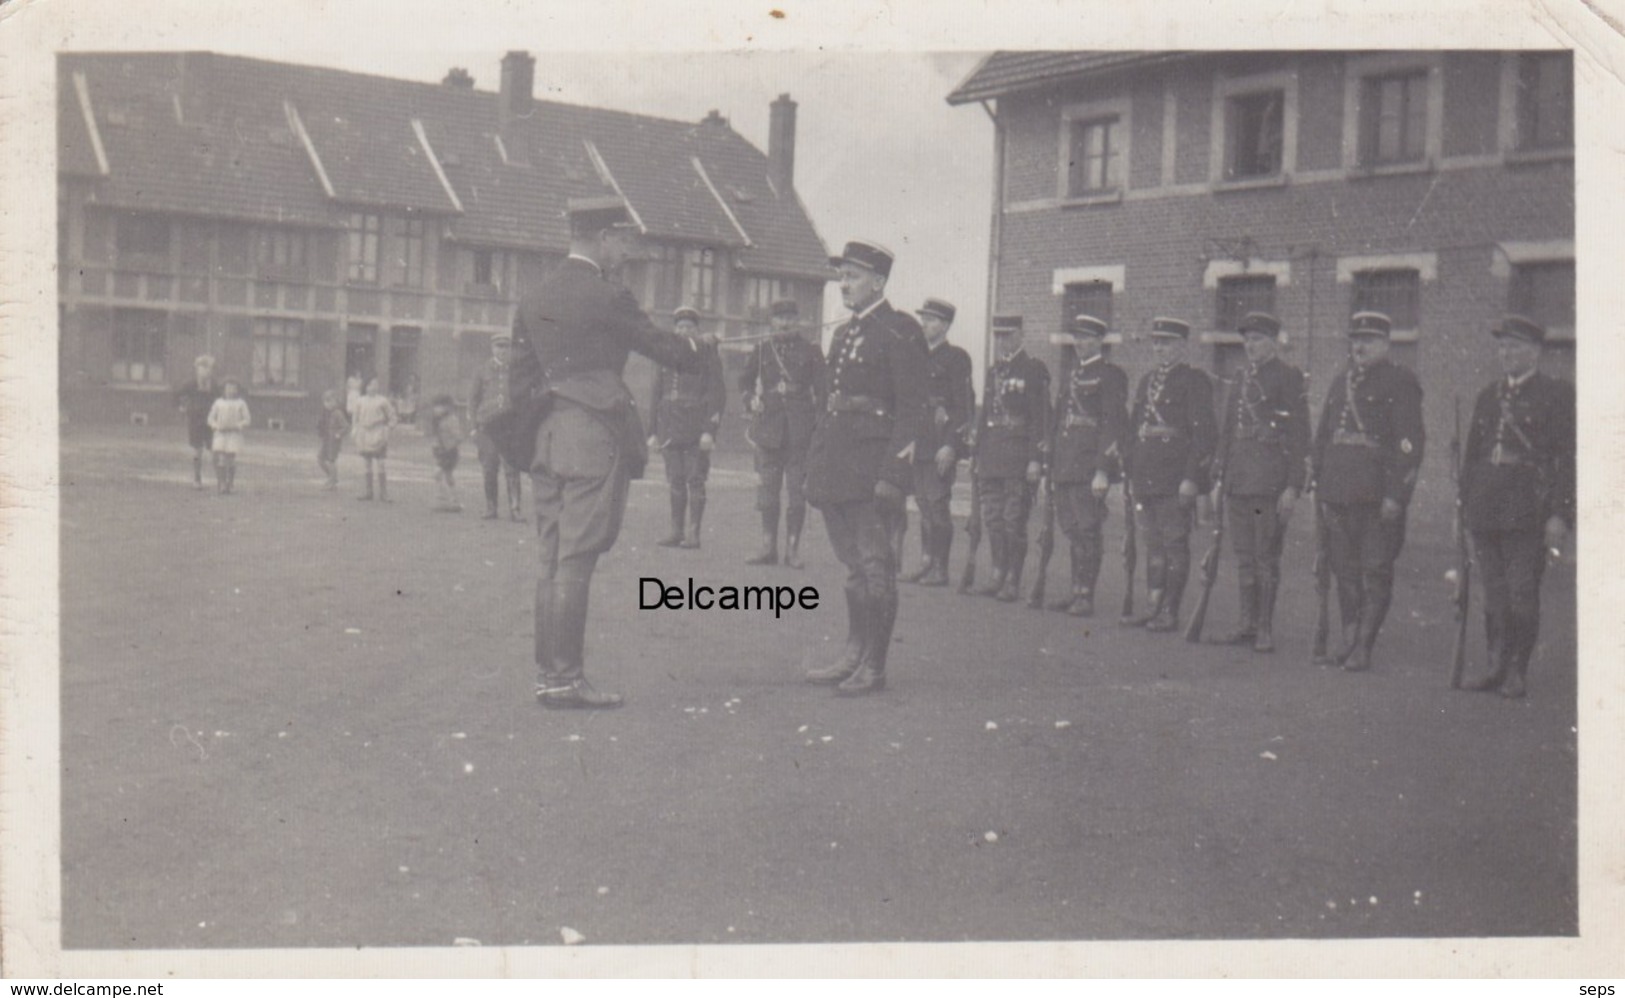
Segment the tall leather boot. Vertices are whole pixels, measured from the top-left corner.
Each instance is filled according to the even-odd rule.
[[[934,531],[922,512],[919,528],[921,560],[916,570],[901,576],[901,581],[909,583],[919,583],[932,573],[934,565]],[[901,551],[899,547],[898,554],[901,563]]]
[[[685,516],[687,504],[687,496],[686,491],[680,492],[675,488],[671,488],[669,496],[671,527],[671,533],[665,538],[656,543],[661,547],[679,547],[682,543],[684,538]]]
[[[1213,639],[1213,644],[1228,645],[1251,645],[1255,643],[1258,631],[1258,625],[1260,590],[1256,582],[1249,579],[1239,583],[1239,600],[1238,619],[1235,628]]]
[[[1146,630],[1150,632],[1162,633],[1175,631],[1179,629],[1180,609],[1188,578],[1188,569],[1169,569],[1166,589],[1158,610],[1154,617],[1145,624]]]
[[[864,654],[856,671],[836,688],[837,696],[854,697],[884,690],[887,659],[898,610],[898,598],[895,592],[886,598],[869,601],[870,613],[867,621],[868,639],[865,644]]]
[[[808,671],[805,675],[805,682],[821,685],[834,685],[842,682],[855,673],[862,663],[869,638],[869,607],[861,590],[848,586],[845,590],[849,631],[842,654],[833,664],[825,668]]]
[[[499,472],[494,470],[486,473],[482,469],[484,493],[486,504],[486,511],[482,519],[493,520],[498,519],[498,478]]]
[[[703,492],[697,492],[691,495],[688,512],[688,534],[681,544],[684,549],[698,549],[701,545],[700,535],[706,503],[706,497]]]
[[[1027,552],[1026,544],[1010,544],[1012,550],[1008,552],[1007,572],[1002,586],[996,597],[1001,602],[1012,603],[1020,600],[1021,579]]]
[[[518,522],[526,522],[522,504],[522,481],[519,472],[510,470],[506,472],[506,482],[510,521]]]
[[[1069,574],[1069,587],[1060,597],[1047,604],[1047,609],[1063,613],[1071,607],[1077,596],[1080,585],[1080,568],[1081,564],[1079,544],[1069,542],[1068,552]]]
[[[553,661],[551,686],[538,696],[541,704],[549,709],[612,709],[622,705],[624,699],[619,694],[600,693],[587,682],[584,673],[585,634],[591,578],[561,577],[553,579],[550,611]]]
[[[1526,694],[1525,676],[1538,634],[1538,617],[1531,618],[1517,613],[1507,613],[1503,626],[1506,632],[1504,657],[1506,664],[1506,677],[1499,690],[1501,696],[1510,699],[1522,699]]]
[[[373,483],[374,481],[372,470],[366,471],[365,488],[365,492],[356,498],[364,502],[375,499]]]
[[[554,586],[551,579],[538,579],[534,601],[534,659],[537,670],[535,693],[539,701],[548,692],[564,692],[572,680],[556,675],[554,629],[558,626],[552,610]]]
[[[1345,586],[1340,579],[1335,581],[1339,606],[1339,620],[1341,632],[1341,648],[1334,655],[1332,664],[1341,665],[1350,660],[1354,653],[1358,642],[1360,617],[1363,600],[1360,592],[1351,586]]]
[[[385,503],[391,502],[388,495],[387,482],[387,475],[385,471],[381,470],[377,473],[378,487],[378,501]]]
[[[747,559],[746,564],[753,565],[772,565],[777,563],[778,557],[777,548],[778,508],[763,510],[761,515],[763,538],[762,547],[754,557]]]
[[[940,526],[933,531],[933,558],[932,571],[919,581],[921,585],[931,587],[945,587],[949,585],[949,559],[954,533],[951,517],[946,527]]]
[[[908,524],[908,519],[906,507],[892,520],[888,524],[887,531],[893,557],[893,568],[894,578],[900,576]]]
[[[1258,590],[1257,620],[1256,633],[1253,648],[1256,653],[1271,653],[1275,651],[1273,636],[1273,616],[1278,590],[1278,581],[1270,580],[1261,583]]]
[[[979,595],[995,597],[1003,591],[1008,573],[1007,564],[1007,544],[1002,534],[984,529],[988,545],[992,572],[992,576],[988,584],[976,590]]]
[[[1387,609],[1368,597],[1361,610],[1355,647],[1343,666],[1344,671],[1355,672],[1369,671],[1372,666],[1372,652]]]
[[[1493,614],[1486,610],[1484,617],[1484,625],[1489,671],[1483,676],[1464,682],[1461,687],[1464,691],[1483,692],[1493,692],[1500,689],[1507,673],[1507,658],[1503,646],[1504,623],[1502,614]]]
[[[1077,570],[1077,584],[1073,604],[1066,609],[1069,615],[1077,617],[1092,617],[1094,612],[1094,594],[1102,557],[1102,550],[1099,536],[1086,537],[1079,550],[1081,561]]]
[[[805,519],[805,507],[792,507],[786,514],[786,542],[783,560],[785,566],[800,570],[806,567],[799,554],[799,546]],[[773,530],[776,536],[776,523]]]

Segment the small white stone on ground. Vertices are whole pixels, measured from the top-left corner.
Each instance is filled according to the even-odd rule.
[[[404,865],[398,867],[398,871],[403,874],[409,872],[409,867]]]
[[[598,886],[596,893],[601,896],[609,894],[609,888],[606,886]]]
[[[999,837],[996,831],[989,831],[984,834],[984,840],[990,843],[997,842]]]
[[[820,739],[826,743],[833,741],[833,736],[829,735],[825,735]]]
[[[463,770],[465,773],[472,773],[475,767],[472,763],[466,762],[463,765]]]
[[[585,936],[573,928],[567,927],[562,927],[560,931],[561,937],[565,945],[575,945],[585,941]]]
[[[357,635],[362,633],[361,629],[352,627],[348,627],[344,629],[346,634]]]
[[[997,730],[998,726],[996,722],[992,721],[987,721],[985,724],[985,729],[989,731]]]
[[[806,733],[809,729],[809,725],[801,725],[798,729],[798,733]]]
[[[1278,757],[1272,752],[1267,750],[1260,753],[1260,758],[1272,761],[1277,760]]]
[[[1071,726],[1071,722],[1066,720],[1059,720],[1053,723],[1056,729],[1063,729]]]
[[[466,733],[460,732],[454,732],[451,737],[454,739],[463,739],[467,738]]]
[[[453,943],[453,947],[477,947],[482,945],[480,941],[476,939],[468,937],[455,937]]]

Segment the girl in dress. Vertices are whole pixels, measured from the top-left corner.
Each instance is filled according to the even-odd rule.
[[[218,493],[223,495],[233,493],[237,457],[242,448],[245,430],[249,425],[251,417],[246,401],[241,396],[240,382],[228,377],[222,384],[222,397],[213,402],[206,422],[213,432],[212,453]]]
[[[357,498],[364,500],[374,500],[374,467],[376,462],[377,499],[389,503],[385,462],[391,429],[398,421],[396,410],[388,398],[381,394],[378,378],[367,381],[366,390],[356,404],[353,435],[360,453],[366,462],[366,492]]]

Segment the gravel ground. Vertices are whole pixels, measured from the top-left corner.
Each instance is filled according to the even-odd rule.
[[[1554,570],[1527,701],[1448,691],[1450,543],[1443,530],[1415,525],[1374,673],[1358,676],[1309,666],[1306,651],[1313,610],[1307,514],[1292,530],[1275,656],[1208,646],[906,585],[886,693],[850,702],[800,682],[800,670],[833,656],[844,634],[840,572],[813,517],[804,572],[742,565],[757,543],[748,457],[720,458],[701,552],[655,548],[667,516],[658,460],[634,491],[622,540],[595,577],[588,668],[596,685],[628,694],[628,707],[602,716],[543,712],[530,697],[533,527],[478,519],[477,465],[465,454],[464,515],[433,514],[427,445],[407,433],[391,449],[393,504],[357,503],[360,458],[343,455],[344,491],[321,492],[312,441],[268,432],[250,436],[235,497],[194,490],[177,430],[71,427],[62,441],[62,944],[69,949],[491,945],[1572,935],[1577,931],[1574,568]],[[637,611],[637,579],[817,586],[820,609],[785,613]],[[1235,612],[1229,553],[1210,620],[1221,629]],[[1100,606],[1115,616],[1122,575],[1108,557]],[[1061,587],[1066,556],[1057,554],[1050,585]]]

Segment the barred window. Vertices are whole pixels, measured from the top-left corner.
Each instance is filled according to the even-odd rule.
[[[1275,275],[1239,275],[1219,278],[1216,292],[1215,329],[1221,331],[1235,331],[1247,313],[1261,311],[1273,314],[1275,310],[1276,280]]]
[[[1062,329],[1070,329],[1073,321],[1080,314],[1088,314],[1100,319],[1110,327],[1112,323],[1113,299],[1113,285],[1108,281],[1089,281],[1066,284],[1064,289]]]
[[[1121,124],[1117,115],[1070,122],[1070,153],[1068,165],[1068,195],[1075,197],[1114,191],[1122,186]]]
[[[1394,330],[1413,330],[1419,328],[1420,273],[1414,269],[1379,269],[1354,273],[1351,300],[1351,314],[1363,311],[1376,311],[1389,315]]]
[[[1573,332],[1575,328],[1575,266],[1572,260],[1519,264],[1514,267],[1509,286],[1508,302],[1509,310],[1536,320],[1550,332]]]
[[[391,217],[389,221],[389,242],[393,269],[399,285],[410,287],[423,287],[425,282],[425,225],[423,219]]]
[[[118,309],[113,312],[113,364],[111,374],[113,381],[129,383],[163,383],[165,379],[165,312],[140,309]]]
[[[251,382],[255,387],[296,388],[300,385],[301,357],[304,334],[303,321],[278,318],[255,318],[253,328],[253,347],[251,367]]]

